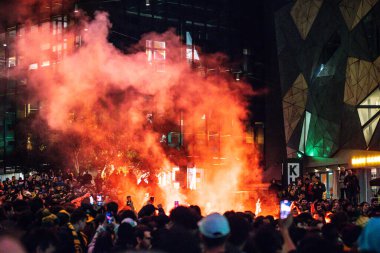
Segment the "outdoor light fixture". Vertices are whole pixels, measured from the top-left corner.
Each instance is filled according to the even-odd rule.
[[[5,47],[8,45],[5,43],[2,45]]]
[[[76,5],[75,3],[74,13],[78,13],[79,12],[78,7],[77,3]]]
[[[146,0],[146,6],[150,6],[150,0]]]
[[[235,79],[236,81],[240,81],[240,73],[236,73]]]

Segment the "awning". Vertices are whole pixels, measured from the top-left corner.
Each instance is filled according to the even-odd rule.
[[[305,168],[317,168],[337,166],[343,166],[347,168],[367,168],[380,167],[380,161],[378,164],[372,163],[373,158],[380,159],[380,151],[354,150],[346,149],[342,149],[333,156],[334,157],[329,158],[313,157],[307,157]],[[363,163],[352,164],[352,158],[360,159],[364,159],[366,161]]]

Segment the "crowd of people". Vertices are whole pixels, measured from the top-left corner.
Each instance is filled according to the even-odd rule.
[[[86,252],[90,253],[109,252],[156,252],[233,253],[237,252],[244,253],[305,252],[309,253],[350,252],[380,252],[380,207],[377,198],[373,198],[371,203],[363,202],[358,205],[351,189],[356,182],[348,170],[346,176],[341,175],[343,193],[340,200],[324,199],[326,188],[317,176],[300,178],[286,189],[282,189],[280,185],[272,184],[271,189],[279,193],[279,199],[287,199],[291,204],[290,213],[285,219],[279,219],[275,216],[257,216],[251,211],[236,211],[228,210],[223,214],[215,213],[203,214],[200,207],[196,205],[175,207],[171,210],[164,210],[160,204],[156,205],[154,197],[149,198],[140,210],[135,209],[133,196],[125,196],[125,201],[122,206],[111,198],[105,199],[94,196],[103,183],[101,179],[87,174],[77,177],[70,173],[32,173],[24,178],[9,177],[0,184],[0,252],[73,253]]]

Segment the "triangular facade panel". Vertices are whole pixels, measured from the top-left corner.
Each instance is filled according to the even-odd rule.
[[[380,61],[370,62],[350,57],[347,62],[346,75],[344,102],[351,105],[357,105],[366,97],[377,87],[380,82],[380,69],[378,63]]]
[[[366,141],[367,146],[368,146],[370,142],[375,131],[375,130],[380,118],[380,115],[379,115],[369,124],[363,129],[363,133]]]
[[[303,39],[307,39],[306,38],[311,28],[313,23],[317,16],[321,6],[323,2],[323,0],[297,0],[291,10],[291,15],[298,29],[300,34]]]
[[[350,30],[354,29],[355,26],[361,21],[363,17],[367,15],[368,13],[378,1],[379,0],[342,0],[339,5],[340,10],[348,28]]]

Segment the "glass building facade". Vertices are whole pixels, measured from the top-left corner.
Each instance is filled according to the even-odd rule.
[[[331,192],[335,197],[339,196],[337,192],[333,190],[339,168],[343,166],[356,169],[361,181],[363,191],[361,199],[366,199],[370,174],[377,165],[357,167],[352,164],[351,160],[356,155],[367,156],[365,152],[380,152],[379,100],[380,68],[380,4],[376,1],[354,0],[333,1],[315,0],[297,0],[282,7],[276,14],[276,31],[279,69],[280,71],[284,129],[287,152],[287,157],[303,156],[305,163],[305,168],[314,173],[323,174],[322,179],[331,186]]]

